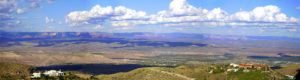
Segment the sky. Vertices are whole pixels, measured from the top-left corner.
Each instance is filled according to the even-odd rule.
[[[0,0],[0,31],[25,32],[110,32],[114,33],[131,32],[144,32],[167,33],[179,32],[181,33],[216,34],[229,35],[262,36],[280,36],[300,38],[300,0]]]

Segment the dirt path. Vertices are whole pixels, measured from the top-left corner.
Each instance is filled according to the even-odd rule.
[[[154,69],[150,69],[150,70],[163,73],[166,74],[176,76],[182,78],[186,80],[196,80],[194,78],[190,78],[186,76],[180,74],[168,72],[167,71],[163,71]]]

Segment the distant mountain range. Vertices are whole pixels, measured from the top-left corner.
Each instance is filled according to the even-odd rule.
[[[130,33],[116,33],[96,32],[2,32],[4,31],[0,32],[0,36],[1,40],[12,39],[58,39],[77,38],[90,38],[94,39],[101,38],[113,38],[132,39],[145,40],[172,41],[190,41],[209,40],[272,40],[295,41],[300,41],[300,39],[298,38],[283,37],[273,36],[245,36],[229,35],[225,35],[205,34],[199,34],[179,33],[144,33],[140,32]]]

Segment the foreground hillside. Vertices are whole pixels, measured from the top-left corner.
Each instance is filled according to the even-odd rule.
[[[128,72],[122,72],[110,74],[105,74],[93,75],[88,73],[77,71],[73,71],[63,70],[64,74],[63,76],[44,76],[37,78],[31,78],[32,72],[36,72],[33,66],[11,63],[0,63],[0,80],[17,80],[21,79],[26,80],[34,79],[35,80],[68,80],[294,80],[295,78],[290,77],[297,74],[297,70],[300,69],[300,64],[293,64],[281,66],[281,68],[273,69],[272,70],[270,66],[262,64],[251,63],[234,64],[235,63],[227,64],[223,63],[211,64],[206,63],[196,64],[186,64],[176,67],[149,67],[139,68],[132,70]],[[250,68],[249,64],[251,64]]]
[[[207,64],[203,65],[183,65],[178,67],[172,68],[160,67],[142,68],[131,71],[130,72],[120,73],[109,75],[100,75],[96,76],[97,79],[104,80],[229,80],[279,80],[287,80],[291,79],[287,77],[283,74],[277,71],[284,70],[288,70],[285,68],[283,68],[275,71],[268,68],[264,69],[258,69],[254,68],[248,69],[241,69],[241,68],[237,71],[229,71],[227,70],[233,68],[226,64],[213,64],[205,65]],[[293,70],[295,67],[299,69],[300,68],[299,64],[298,66],[293,66]],[[290,73],[290,75],[294,75],[297,73],[293,72],[295,73]]]
[[[34,71],[34,67],[29,65],[13,63],[0,63],[0,80],[32,80],[31,75],[32,77],[31,73],[33,69]],[[32,79],[35,80],[82,80],[85,78],[80,78],[82,77],[78,75],[78,76],[73,72],[67,72],[66,74],[65,72],[65,76],[57,77],[43,77],[36,79]]]
[[[6,79],[10,80],[25,79],[27,80],[30,79],[30,68],[31,70],[32,66],[22,64],[6,63],[0,63],[0,80],[8,80]]]
[[[109,75],[100,75],[95,77],[101,80],[155,80],[153,79],[158,80],[184,80],[189,79],[189,78],[178,76],[177,76],[173,74],[169,74],[158,70],[153,68],[140,68],[142,69],[138,69],[125,73],[120,73]]]

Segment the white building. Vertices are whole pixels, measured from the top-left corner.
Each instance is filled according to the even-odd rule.
[[[230,63],[230,66],[235,67],[239,67],[239,65],[234,63]]]
[[[45,71],[43,74],[46,76],[64,76],[64,73],[61,71],[51,70],[49,71]]]
[[[33,74],[32,72],[31,78],[40,78],[41,76],[41,72],[34,72]]]
[[[227,69],[227,72],[236,72],[240,69]]]
[[[284,75],[290,79],[294,79],[294,76],[288,75]]]

